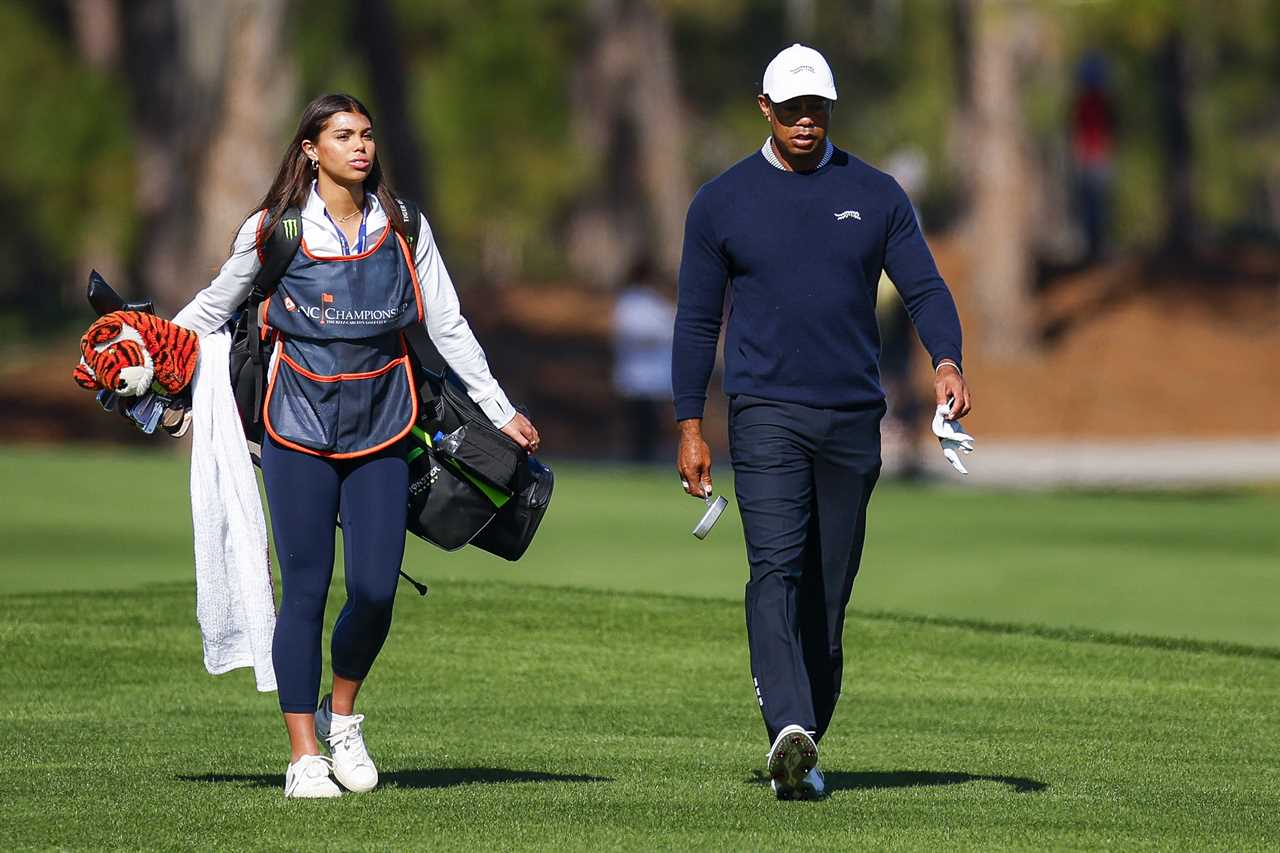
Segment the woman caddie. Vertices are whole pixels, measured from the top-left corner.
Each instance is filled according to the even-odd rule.
[[[418,402],[403,330],[423,322],[435,346],[491,421],[521,446],[536,452],[540,436],[527,418],[516,412],[491,374],[483,352],[460,311],[457,296],[424,217],[408,223],[379,166],[369,111],[352,96],[330,93],[308,104],[267,196],[239,230],[231,256],[214,279],[173,320],[203,335],[222,327],[249,295],[270,231],[290,206],[301,210],[301,245],[266,305],[266,322],[274,342],[264,419],[267,432],[261,462],[283,587],[271,654],[292,754],[285,779],[285,797],[332,797],[348,791],[361,792],[375,788],[379,775],[362,738],[364,715],[355,713],[356,698],[388,633],[404,546],[408,472],[402,441],[416,420]],[[331,640],[332,692],[319,702],[322,620],[334,562],[334,535],[339,515],[342,521],[347,600],[336,622]]]

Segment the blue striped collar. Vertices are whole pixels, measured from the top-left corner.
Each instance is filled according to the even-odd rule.
[[[771,165],[780,170],[785,171],[790,171],[779,159],[773,149],[771,135],[765,141],[761,149],[761,153]],[[833,155],[834,147],[829,140],[824,140],[825,146],[824,152],[820,162],[815,169],[820,169],[827,165]]]

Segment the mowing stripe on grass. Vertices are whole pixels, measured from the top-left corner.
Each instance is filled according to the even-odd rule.
[[[1240,657],[1255,657],[1280,660],[1280,647],[1209,641],[1188,638],[1151,636],[1139,634],[1112,633],[1077,627],[1059,627],[1031,624],[1022,624],[885,611],[871,611],[855,609],[858,618],[887,621],[910,624],[960,628],[987,633],[1033,636],[1070,642],[1088,643]]]
[[[360,699],[370,747],[387,783],[375,792],[324,803],[286,803],[280,795],[287,750],[273,694],[257,694],[247,671],[213,679],[203,673],[190,584],[155,586],[123,592],[19,595],[0,597],[0,729],[3,733],[0,834],[8,847],[334,849],[956,849],[1099,848],[1268,849],[1280,835],[1280,664],[1268,657],[1211,654],[935,622],[917,617],[853,614],[847,627],[845,695],[821,755],[834,796],[820,804],[776,803],[757,777],[767,745],[752,692],[738,601],[438,580],[431,598],[399,601],[395,627]],[[342,602],[335,589],[329,621]]]
[[[1077,493],[1010,494],[984,490],[909,486],[887,482],[880,485],[871,506],[867,545],[854,596],[854,607],[1004,623],[1076,626],[1105,633],[1187,637],[1208,641],[1280,647],[1280,626],[1274,604],[1279,598],[1280,492],[1083,494]],[[123,587],[158,581],[188,581],[193,577],[188,461],[161,438],[152,452],[96,448],[0,447],[0,584],[0,592]],[[704,507],[680,493],[672,471],[557,463],[557,495],[529,553],[516,565],[471,548],[447,555],[415,539],[407,544],[405,568],[437,580],[505,579],[626,591],[670,591],[740,601],[747,573],[739,517],[732,505],[706,541],[696,543],[688,533]],[[965,547],[942,553],[927,520],[943,518],[964,536]],[[716,485],[730,494],[731,476],[720,470]]]

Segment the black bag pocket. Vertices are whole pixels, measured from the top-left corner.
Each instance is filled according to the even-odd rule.
[[[434,437],[434,449],[438,456],[456,462],[460,467],[505,495],[512,495],[520,456],[518,450],[512,452],[513,443],[504,435],[498,433],[500,440],[494,438],[494,431],[481,429],[474,425],[460,427],[447,435],[439,431]]]
[[[551,469],[530,456],[522,468],[515,494],[498,512],[494,519],[481,530],[471,542],[474,546],[510,561],[519,560],[529,547],[548,508],[554,486],[554,475]]]
[[[418,425],[432,436],[441,435],[434,450],[439,456],[454,460],[467,471],[507,496],[516,490],[518,474],[528,454],[501,430],[495,428],[484,413],[456,383],[456,378],[449,374],[441,375],[422,369],[419,390],[421,402]]]
[[[421,432],[415,429],[408,440],[409,489],[406,527],[409,532],[447,551],[457,550],[471,542],[495,517],[499,509],[488,495],[451,461],[440,458]]]

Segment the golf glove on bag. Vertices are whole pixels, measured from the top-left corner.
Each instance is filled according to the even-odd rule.
[[[973,437],[964,432],[959,422],[948,418],[950,408],[948,404],[938,404],[932,424],[933,433],[938,437],[946,461],[962,475],[967,475],[968,471],[960,460],[960,454],[969,454],[973,452]]]

